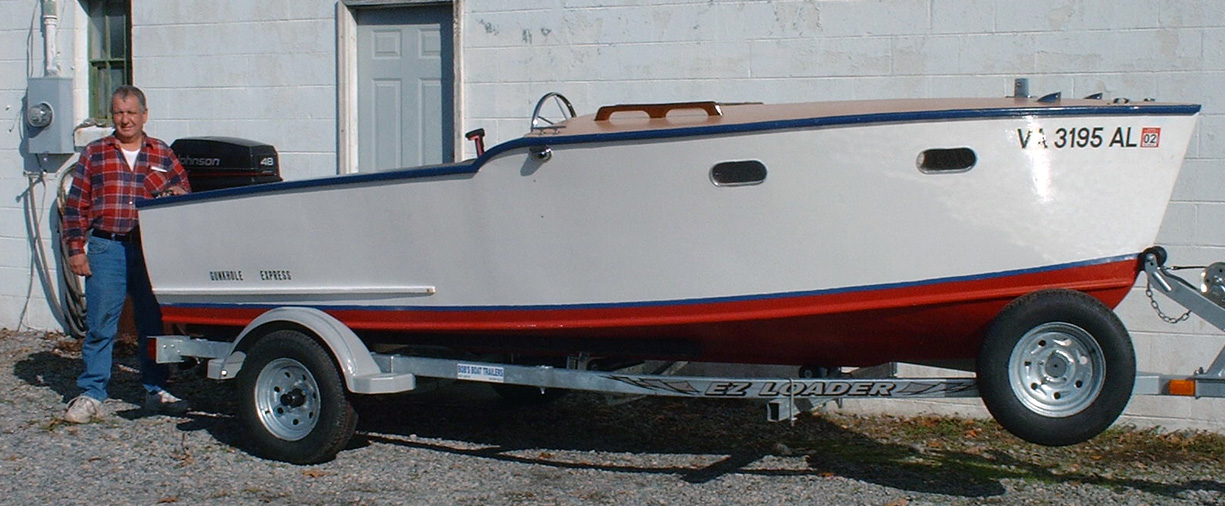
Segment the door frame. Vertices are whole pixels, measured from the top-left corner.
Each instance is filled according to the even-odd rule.
[[[401,7],[451,5],[453,29],[452,45],[453,99],[453,123],[457,132],[463,131],[462,114],[462,82],[460,78],[462,66],[461,33],[459,18],[462,0],[341,0],[336,6],[337,60],[337,158],[339,175],[357,173],[358,159],[358,90],[357,24],[355,10],[363,8]],[[452,135],[452,146],[457,160],[461,157],[463,146],[458,135]]]

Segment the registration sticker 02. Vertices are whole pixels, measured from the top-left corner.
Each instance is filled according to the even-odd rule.
[[[503,367],[480,365],[459,363],[457,366],[457,379],[464,380],[498,383],[504,383],[505,372]]]

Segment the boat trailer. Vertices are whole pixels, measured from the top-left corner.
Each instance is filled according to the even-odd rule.
[[[842,399],[979,398],[979,380],[971,377],[899,378],[895,362],[845,371],[838,368],[801,367],[797,378],[678,376],[673,374],[686,363],[647,361],[623,367],[606,366],[586,355],[567,356],[565,365],[537,365],[495,362],[463,358],[437,358],[400,353],[372,353],[353,331],[326,313],[313,308],[285,307],[270,310],[256,319],[233,341],[219,341],[187,336],[158,336],[150,339],[151,352],[159,363],[180,363],[197,359],[205,361],[208,378],[224,380],[237,378],[241,390],[240,413],[257,434],[252,435],[262,455],[295,463],[314,463],[332,458],[353,432],[357,418],[345,398],[349,394],[385,394],[416,390],[420,378],[490,383],[508,400],[544,400],[563,390],[577,390],[609,394],[612,401],[647,396],[754,400],[765,404],[769,421],[786,421]],[[1193,313],[1225,332],[1225,262],[1207,267],[1203,288],[1195,287],[1165,266],[1166,250],[1154,246],[1141,255],[1153,307],[1166,322],[1177,323]],[[1224,349],[1209,366],[1189,376],[1137,373],[1132,394],[1225,398],[1225,353]],[[1162,313],[1153,296],[1153,288],[1188,309],[1186,314],[1174,319]],[[340,418],[321,421],[322,412]],[[312,442],[315,437],[328,437],[328,441]],[[240,373],[245,365],[255,369]]]
[[[895,378],[895,364],[860,368],[844,373],[836,369],[826,377],[787,378],[678,376],[670,374],[687,363],[650,361],[611,371],[592,369],[592,361],[586,356],[570,356],[565,368],[546,365],[524,365],[466,360],[431,358],[401,354],[369,353],[369,357],[378,368],[369,374],[348,376],[348,389],[354,393],[367,394],[397,393],[415,390],[417,378],[429,378],[487,383],[538,389],[542,392],[551,389],[586,391],[625,397],[654,396],[756,400],[766,403],[768,421],[786,421],[818,408],[826,402],[849,398],[972,398],[978,396],[975,379],[971,378]],[[156,358],[159,363],[179,363],[188,358],[207,359],[207,377],[214,379],[232,379],[243,364],[244,352],[234,352],[231,343],[175,336],[156,336]],[[801,374],[814,374],[815,369],[802,368]]]

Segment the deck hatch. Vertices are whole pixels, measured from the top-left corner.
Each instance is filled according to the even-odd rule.
[[[977,164],[977,154],[967,146],[957,148],[935,148],[926,150],[920,153],[917,159],[917,166],[921,172],[930,174],[953,173],[967,172]]]
[[[716,186],[743,186],[761,184],[767,176],[767,170],[763,163],[756,160],[747,160],[745,161],[731,161],[718,163],[711,170],[710,175],[711,179]]]

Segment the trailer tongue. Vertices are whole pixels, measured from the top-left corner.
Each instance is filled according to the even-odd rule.
[[[1142,257],[1149,287],[1146,291],[1154,308],[1165,322],[1173,324],[1183,320],[1192,313],[1219,329],[1225,332],[1225,298],[1221,297],[1225,281],[1220,275],[1225,264],[1215,263],[1204,268],[1204,283],[1198,288],[1172,272],[1173,268],[1165,266],[1167,253],[1161,246],[1147,249]],[[1150,373],[1138,373],[1134,394],[1186,396],[1198,398],[1225,398],[1225,348],[1223,348],[1207,368],[1200,368],[1190,376],[1169,375]],[[1186,308],[1187,312],[1179,317],[1171,318],[1161,312],[1156,300],[1151,297],[1153,288]]]

